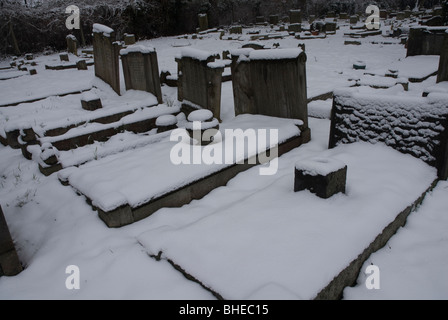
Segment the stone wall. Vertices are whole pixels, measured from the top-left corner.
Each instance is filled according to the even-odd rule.
[[[252,114],[259,114],[276,117],[299,119],[304,122],[304,128],[308,128],[306,72],[306,55],[300,48],[295,49],[281,49],[245,51],[232,52],[232,70],[233,88],[235,104],[235,115],[247,113]]]
[[[115,40],[115,34],[114,30],[99,24],[93,24],[93,43],[94,57],[95,75],[110,85],[117,94],[120,94],[119,65],[119,53],[121,46]]]
[[[381,142],[403,153],[416,157],[437,168],[439,177],[445,180],[448,176],[448,98],[435,95],[424,98],[411,97],[407,98],[393,96],[365,95],[357,93],[355,89],[339,90],[334,92],[331,126],[329,147],[332,148],[342,143],[350,143],[360,141],[365,141],[373,143]]]
[[[447,27],[434,28],[420,27],[416,27],[410,29],[409,37],[407,47],[407,56],[424,55],[440,55],[442,48],[444,37],[445,30],[447,30]]]

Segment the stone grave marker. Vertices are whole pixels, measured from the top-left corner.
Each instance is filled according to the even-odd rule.
[[[387,19],[388,17],[388,11],[386,10],[380,10],[380,19]]]
[[[119,63],[119,52],[121,45],[115,41],[115,34],[114,30],[106,26],[99,24],[93,24],[93,39],[94,57],[95,75],[110,85],[117,94],[120,94]]]
[[[269,23],[272,25],[277,25],[279,22],[279,16],[277,15],[270,15],[269,18]]]
[[[60,57],[60,61],[64,61],[68,62],[69,61],[69,57],[67,53],[62,53],[58,56]]]
[[[20,262],[12,239],[9,230],[8,226],[6,221],[1,206],[0,209],[0,276],[14,276],[22,271],[22,267]]]
[[[80,60],[76,62],[76,66],[78,70],[88,70],[87,64],[86,60]]]
[[[134,34],[129,34],[125,33],[124,36],[124,42],[126,46],[132,45],[136,43],[136,39]]]
[[[289,32],[293,32],[295,33],[300,32],[302,31],[301,24],[299,23],[293,23],[288,26],[288,30]]]
[[[275,117],[298,119],[303,121],[302,129],[307,131],[308,127],[307,96],[306,77],[306,54],[299,48],[292,49],[280,49],[240,51],[236,51],[232,52],[232,69],[233,89],[236,115],[248,113],[251,114],[258,114]]]
[[[215,62],[217,56],[209,52],[192,48],[184,48],[181,53],[181,57],[176,59],[178,66],[178,100],[182,102],[182,107],[190,109],[197,109],[201,108],[210,110],[216,119],[220,120],[221,104],[221,95],[222,73],[224,72],[225,64],[220,62]]]
[[[157,97],[158,103],[163,103],[158,64],[157,54],[154,48],[140,45],[132,45],[120,51],[120,53],[122,62],[123,72],[125,80],[126,90],[132,90],[130,89],[146,91],[151,93]]]
[[[93,111],[102,107],[101,99],[95,94],[90,92],[86,92],[82,94],[81,99],[81,103],[82,107],[84,110]]]
[[[232,26],[229,31],[230,34],[240,34],[244,33],[242,31],[242,26]]]
[[[66,36],[67,48],[68,53],[71,53],[77,56],[78,54],[77,44],[77,40],[75,36],[71,34]]]
[[[198,14],[199,28],[199,32],[204,31],[208,29],[208,18],[207,14],[203,13],[202,14]]]
[[[442,27],[438,28],[432,27],[412,27],[410,29],[407,47],[407,56],[424,55],[440,55],[442,48],[447,27]]]
[[[302,23],[302,17],[301,10],[290,10],[289,13],[289,23],[292,24],[298,24]]]
[[[448,33],[444,33],[444,40],[441,52],[439,63],[438,73],[437,80],[438,83],[444,81],[448,81]]]
[[[265,22],[265,17],[263,16],[257,16],[256,19],[256,24],[265,24],[266,20]]]

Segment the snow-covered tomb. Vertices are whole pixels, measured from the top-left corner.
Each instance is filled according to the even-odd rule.
[[[157,54],[154,48],[140,45],[132,45],[124,49],[120,50],[121,57],[126,90],[140,90],[150,92],[156,96],[159,104],[163,103],[160,81],[158,63]]]
[[[412,155],[437,168],[439,178],[444,179],[448,178],[448,94],[432,93],[425,97],[406,97],[364,94],[359,93],[357,89],[338,89],[334,94],[329,145],[330,149],[342,143],[351,143],[359,141],[365,141],[373,143],[381,142],[403,153]]]
[[[191,48],[184,48],[179,57],[175,58],[178,64],[178,100],[182,102],[182,108],[199,109],[203,108],[212,111],[215,118],[220,119],[221,99],[221,94],[222,74],[226,65],[223,62],[215,61],[217,56],[207,51]]]
[[[233,90],[235,105],[235,114],[259,114],[268,116],[284,118],[299,119],[303,121],[302,134],[309,135],[307,103],[306,54],[299,48],[286,49],[258,50],[243,49],[232,51],[232,68]]]
[[[93,24],[93,43],[94,57],[95,75],[110,85],[117,94],[120,94],[119,65],[119,52],[121,47],[119,43],[115,41],[115,34],[114,30],[106,26],[99,24]]]

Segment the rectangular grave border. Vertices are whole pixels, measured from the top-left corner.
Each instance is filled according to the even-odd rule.
[[[189,184],[151,200],[147,203],[133,209],[130,205],[125,205],[109,212],[105,212],[99,208],[94,206],[91,199],[77,191],[77,193],[84,196],[87,202],[93,209],[97,211],[100,219],[110,228],[117,228],[128,225],[148,217],[161,208],[170,207],[180,207],[191,202],[193,200],[200,199],[216,188],[224,186],[239,173],[251,168],[259,164],[260,154],[252,157],[256,159],[256,164],[249,164],[247,159],[245,164],[235,164],[220,170]],[[279,157],[284,154],[310,141],[310,131],[307,129],[297,136],[291,138],[276,147]],[[60,182],[67,185],[67,181]],[[271,147],[267,152],[272,151]],[[266,152],[261,153],[266,155]]]

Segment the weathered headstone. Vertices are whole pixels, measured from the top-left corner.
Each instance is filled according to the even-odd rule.
[[[157,54],[154,48],[140,45],[132,45],[120,51],[126,88],[126,90],[140,90],[149,92],[153,94],[157,97],[158,103],[163,103],[159,74]]]
[[[80,70],[88,70],[88,69],[87,65],[86,60],[78,60],[76,63],[77,69]]]
[[[290,20],[289,23],[292,24],[302,23],[302,17],[301,10],[290,10],[289,12],[289,16]]]
[[[403,12],[398,12],[396,16],[396,19],[400,21],[403,20],[404,20],[405,16],[405,13]]]
[[[208,15],[204,13],[200,14],[198,14],[199,27],[199,31],[204,31],[208,29]]]
[[[279,22],[279,16],[277,15],[270,15],[269,18],[269,23],[272,25],[277,25]]]
[[[407,56],[424,55],[440,55],[444,39],[444,35],[447,29],[446,27],[435,28],[421,27],[413,27],[410,29],[407,47]]]
[[[257,16],[256,19],[256,24],[263,24],[267,21],[265,21],[265,17],[263,16]]]
[[[293,23],[288,26],[288,31],[291,32],[296,32],[294,33],[300,32],[302,31],[301,24],[299,23]]]
[[[339,18],[345,20],[349,18],[348,14],[346,13],[340,13],[339,16]]]
[[[244,33],[242,31],[242,26],[234,26],[230,27],[229,33],[232,34],[240,34]]]
[[[276,117],[298,119],[303,120],[303,130],[308,129],[307,96],[306,71],[306,55],[300,48],[294,49],[274,49],[268,50],[232,51],[232,58],[233,62],[232,69],[233,89],[236,115],[247,113],[252,114],[259,114]]]
[[[326,16],[328,18],[335,18],[336,16],[336,15],[334,11],[329,11]]]
[[[124,36],[124,42],[126,46],[132,45],[136,43],[136,39],[134,34],[129,34],[125,33]]]
[[[176,59],[178,66],[178,100],[182,102],[184,107],[197,108],[197,107],[210,110],[213,114],[215,118],[220,119],[221,105],[221,92],[222,74],[224,71],[225,63],[215,62],[216,55],[205,51],[192,48],[186,48],[182,50],[181,57]]]
[[[444,35],[444,40],[441,52],[438,71],[437,82],[448,81],[448,34],[446,31]]]
[[[6,221],[1,206],[0,209],[0,276],[14,276],[22,271],[22,267],[20,262],[12,239],[9,230],[8,226]]]
[[[115,34],[114,30],[106,26],[99,24],[93,24],[93,39],[94,57],[95,75],[110,85],[117,94],[120,94],[119,65],[119,52],[121,45],[115,41]]]
[[[60,61],[64,61],[68,62],[69,61],[69,57],[67,53],[62,53],[58,56],[60,57]]]
[[[325,25],[325,32],[328,33],[335,33],[337,28],[337,23],[335,22],[326,22]]]
[[[67,48],[68,53],[71,53],[77,56],[78,54],[77,44],[77,40],[75,36],[71,34],[66,36]]]
[[[347,173],[347,166],[340,160],[329,158],[315,157],[298,161],[295,165],[295,169],[294,192],[302,191],[306,189],[313,193],[315,193],[318,197],[326,199],[338,193],[345,193]]]
[[[388,11],[386,10],[380,10],[380,19],[387,19],[388,17]]]

